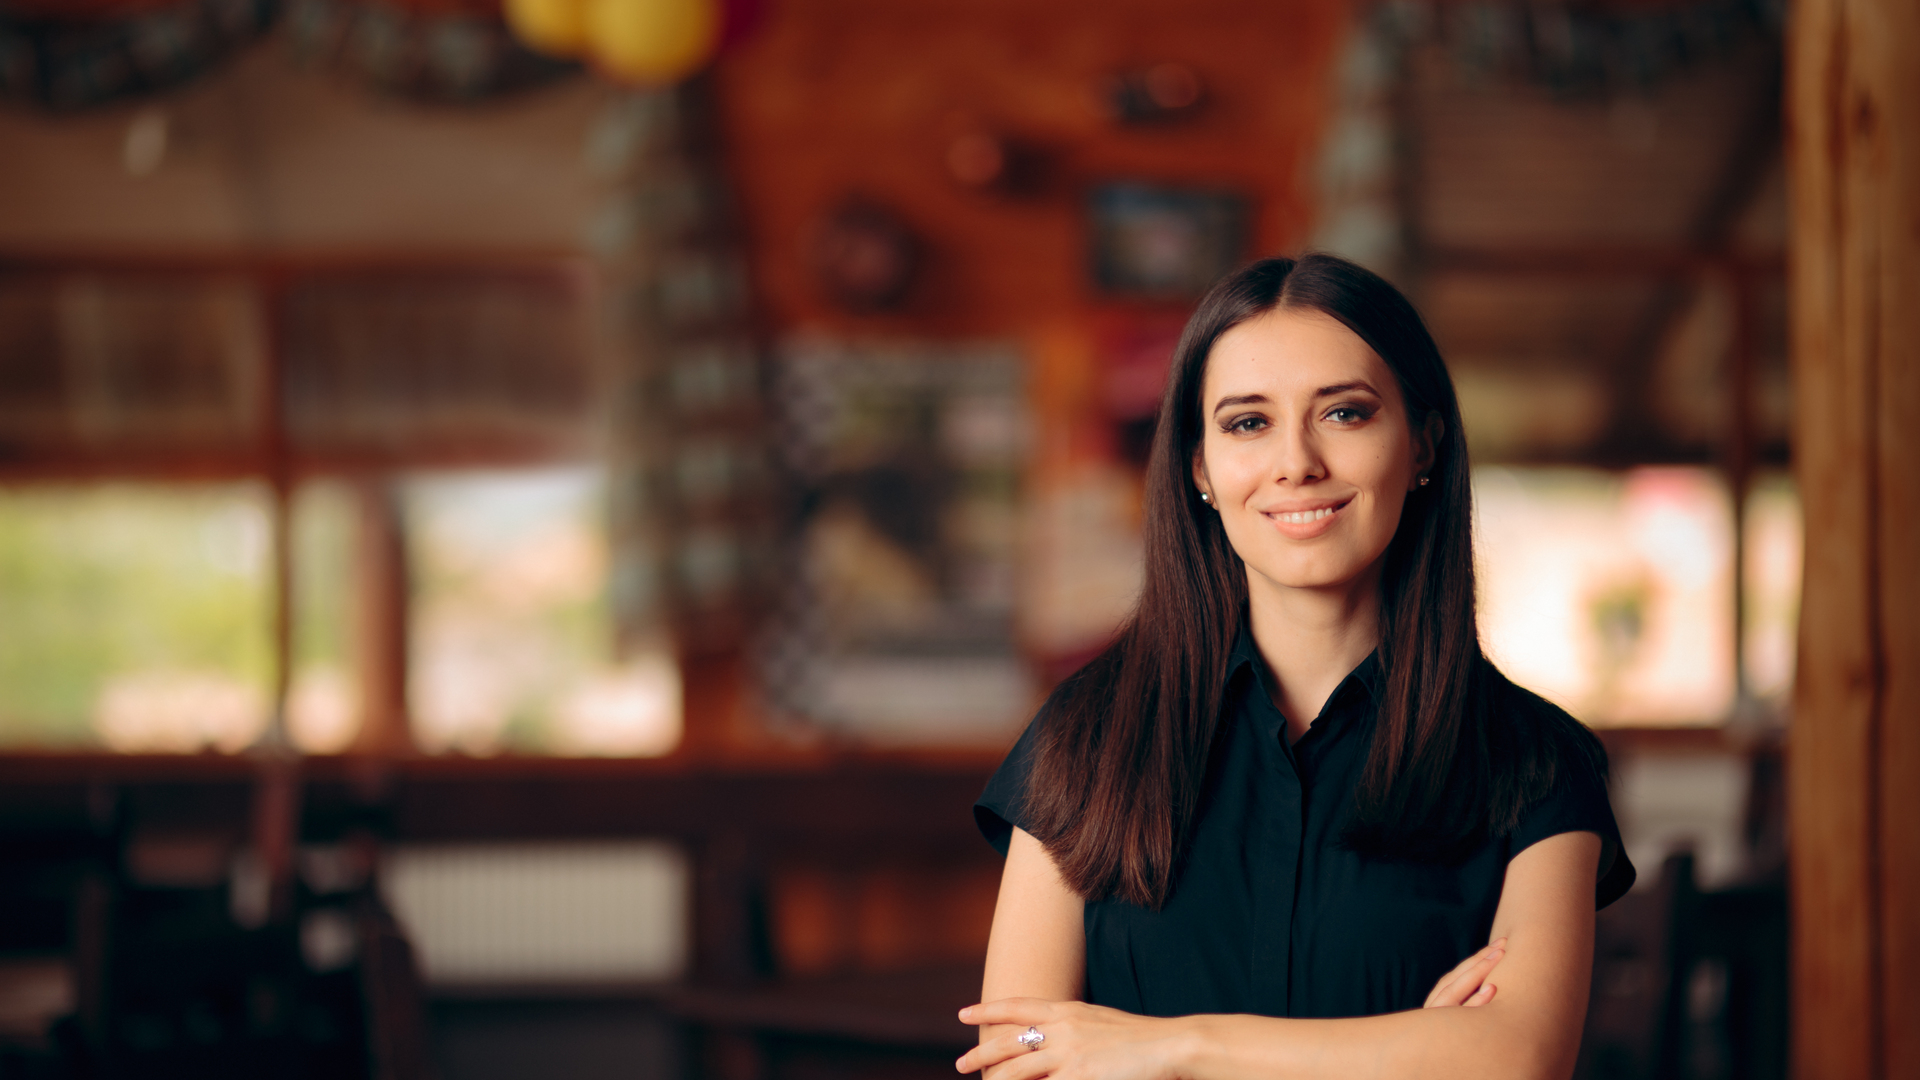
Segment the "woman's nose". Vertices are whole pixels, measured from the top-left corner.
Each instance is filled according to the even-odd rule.
[[[1272,482],[1300,484],[1309,483],[1325,478],[1327,469],[1317,441],[1308,425],[1290,425],[1283,428],[1275,443],[1276,453],[1271,476]]]

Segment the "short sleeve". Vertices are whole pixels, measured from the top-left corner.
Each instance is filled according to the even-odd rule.
[[[1013,829],[1017,826],[1025,828],[1027,820],[1023,809],[1033,753],[1042,719],[1037,717],[1028,726],[991,778],[973,808],[976,824],[987,841],[1003,856],[1007,854]]]
[[[1636,879],[1636,871],[1625,852],[1607,793],[1602,760],[1572,755],[1570,760],[1563,760],[1561,773],[1549,794],[1525,811],[1508,839],[1508,859],[1536,843],[1557,835],[1574,832],[1594,832],[1603,841],[1596,887],[1596,909],[1604,908],[1629,890]]]

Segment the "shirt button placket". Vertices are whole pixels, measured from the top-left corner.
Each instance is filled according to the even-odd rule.
[[[1261,892],[1257,900],[1252,982],[1253,998],[1260,1011],[1278,1016],[1291,1016],[1290,986],[1291,946],[1304,825],[1301,782],[1284,748],[1280,747],[1275,777],[1277,790],[1273,794],[1274,819],[1269,822],[1272,872],[1263,877]]]

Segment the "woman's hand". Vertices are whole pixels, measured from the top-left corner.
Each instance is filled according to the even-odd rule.
[[[1497,988],[1487,978],[1505,955],[1506,938],[1500,938],[1482,950],[1470,956],[1439,980],[1426,999],[1424,1007],[1429,1008],[1456,1006],[1472,1007],[1482,1005],[1492,1000]]]
[[[959,1059],[955,1067],[963,1074],[998,1066],[991,1080],[1032,1080],[1041,1076],[1060,1080],[1171,1080],[1180,1075],[1179,1063],[1188,1044],[1186,1025],[1178,1020],[1144,1017],[1105,1007],[1073,1001],[1053,1001],[1030,997],[1011,998],[970,1006],[960,1011],[961,1022],[977,1025],[1012,1025]],[[1045,1039],[1038,1049],[1030,1050],[1016,1040],[1029,1026],[1037,1027]]]

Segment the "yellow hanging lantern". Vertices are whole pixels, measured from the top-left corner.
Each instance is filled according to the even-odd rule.
[[[534,51],[561,58],[577,58],[587,51],[586,0],[505,0],[504,13],[511,28],[520,41]]]
[[[586,0],[586,26],[590,51],[597,66],[607,74],[620,80],[645,84],[667,84],[677,82],[700,69],[710,59],[718,43],[722,21],[718,0]]]

